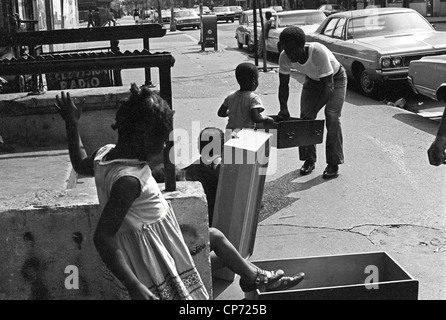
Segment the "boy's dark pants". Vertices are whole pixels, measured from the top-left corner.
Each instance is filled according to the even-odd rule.
[[[343,146],[343,141],[340,118],[343,104],[346,96],[347,78],[344,68],[342,67],[334,77],[334,90],[325,107],[325,118],[327,131],[326,142],[326,160],[327,164],[336,165],[344,163]],[[308,120],[315,120],[320,109],[315,109],[314,106],[319,96],[322,89],[322,83],[306,77],[302,90],[301,101],[301,111],[300,118]],[[299,147],[299,152],[300,160],[304,161],[308,160],[316,162],[316,145],[307,146]]]

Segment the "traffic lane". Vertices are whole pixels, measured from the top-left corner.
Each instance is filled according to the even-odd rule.
[[[340,169],[340,176],[336,179],[327,181],[320,178],[325,164],[324,144],[317,145],[318,159],[316,170],[312,174],[302,177],[298,171],[301,165],[296,148],[276,150],[277,154],[275,172],[267,176],[263,197],[263,206],[256,244],[256,248],[280,246],[274,253],[275,258],[290,255],[305,255],[343,253],[364,247],[352,244],[362,238],[378,251],[386,250],[401,263],[411,275],[420,280],[420,297],[435,298],[444,296],[444,289],[439,288],[443,282],[439,277],[440,272],[432,272],[433,265],[444,269],[444,258],[433,251],[439,249],[430,245],[434,237],[429,232],[444,230],[444,196],[445,180],[438,168],[430,166],[427,159],[427,150],[439,125],[401,109],[367,98],[349,89],[341,120],[343,125],[345,162]],[[231,55],[234,60],[230,66],[217,63],[216,53],[201,53],[196,50],[196,45],[192,43],[173,48],[174,55],[186,59],[178,70],[178,78],[173,78],[175,119],[175,126],[192,131],[192,125],[224,127],[227,119],[217,117],[216,112],[226,94],[237,86],[232,69],[236,63],[250,59],[246,54],[227,48],[219,54]],[[258,91],[265,106],[265,114],[275,114],[278,107],[277,95],[278,75],[272,72],[261,73]],[[294,105],[292,114],[297,114],[301,87],[301,75],[292,75],[292,90],[289,102]],[[200,64],[205,75],[193,77],[186,76],[194,64]],[[280,242],[278,238],[285,231],[289,234],[304,235],[300,238],[286,238],[286,242]],[[270,233],[270,226],[290,225],[290,229]],[[196,149],[196,140],[191,136],[189,143],[191,151]],[[357,235],[357,238],[341,238],[339,234]],[[288,243],[299,243],[299,248],[290,247]],[[220,74],[211,74],[217,69],[224,71]],[[434,238],[443,239],[441,233]],[[270,169],[274,168],[272,159]],[[323,118],[322,111],[318,118]]]
[[[300,176],[299,169],[302,164],[296,148],[277,150],[277,170],[274,175],[268,176],[264,189],[255,249],[252,260],[295,257],[375,251],[386,251],[393,257],[416,279],[420,281],[420,299],[445,299],[444,275],[446,238],[444,213],[446,206],[444,194],[446,181],[443,168],[429,166],[427,150],[433,139],[439,124],[401,109],[377,103],[356,93],[348,91],[341,118],[344,140],[345,163],[341,165],[339,178],[324,181],[321,176],[325,165],[325,141],[317,146],[318,159],[315,170],[309,176]],[[291,98],[298,103],[299,94]],[[323,112],[317,117],[323,120]],[[298,245],[289,246],[290,242]],[[265,253],[274,255],[268,257]]]
[[[407,81],[387,81],[383,83],[381,93],[374,99],[385,104],[392,104],[403,98],[406,103],[402,106],[408,110],[416,113],[421,112],[440,112],[445,107],[441,103],[420,95],[414,94]],[[227,46],[227,50],[238,50],[250,58],[254,64],[255,59],[251,57],[252,54],[246,48],[242,49],[238,49],[236,41],[234,37],[235,32],[235,28],[226,27],[228,28],[219,28],[221,31],[220,40]],[[267,67],[271,68],[277,67],[278,61],[278,54],[268,53],[267,58]],[[359,93],[360,90],[357,84],[352,81],[349,82],[348,90]],[[446,31],[446,23],[436,23],[437,30],[442,31]],[[263,67],[263,60],[258,56],[258,64],[259,68]]]
[[[237,85],[231,73],[236,64],[228,64],[224,61],[228,54],[234,55],[240,53],[239,62],[246,61],[254,62],[246,50],[239,50],[233,37],[234,28],[225,24],[218,24],[218,32],[219,50],[215,52],[211,47],[202,52],[199,43],[200,30],[187,30],[180,32],[168,32],[168,37],[151,39],[151,50],[156,51],[171,51],[175,48],[183,48],[185,52],[173,51],[174,56],[178,54],[184,54],[189,55],[191,59],[186,62],[178,61],[172,70],[173,80],[175,88],[173,94],[183,96],[193,95],[196,89],[200,89],[205,81],[215,81],[215,88],[201,93],[208,96],[219,95],[223,97],[227,88],[236,89]],[[407,83],[401,82],[396,83],[390,81],[383,84],[383,95],[376,100],[385,105],[392,105],[402,99],[406,102],[401,107],[416,113],[422,113],[428,115],[441,113],[444,109],[444,105],[440,102],[434,101],[424,96],[415,94]],[[268,86],[266,93],[270,95],[277,95],[277,82],[269,79],[261,82],[258,90],[266,91],[264,86]],[[135,75],[141,82],[145,81],[143,71],[123,70],[124,83],[129,79],[135,79]],[[142,48],[141,42],[132,40],[122,41],[121,48],[135,49]],[[277,55],[271,54],[267,64],[269,72],[277,71]],[[355,83],[349,82],[348,92],[360,93]],[[177,72],[181,74],[180,68],[189,68],[188,77],[180,76],[176,77]],[[199,77],[203,76],[201,83],[197,87],[190,77]],[[153,82],[158,83],[156,69],[152,74]],[[206,65],[208,59],[212,59],[212,65]],[[259,65],[263,67],[263,61],[259,58]],[[197,67],[192,69],[190,64]],[[229,65],[229,68],[220,68]],[[214,63],[218,60],[222,63]],[[438,117],[433,119],[438,121]]]
[[[419,219],[427,216],[426,220],[437,224],[438,220],[432,219],[427,215],[418,215],[423,210],[439,213],[438,208],[443,206],[433,199],[442,199],[441,192],[430,192],[431,184],[439,185],[440,189],[445,186],[442,178],[428,164],[426,152],[438,127],[437,123],[417,116],[405,110],[379,103],[349,90],[341,119],[343,125],[345,146],[346,162],[341,168],[341,175],[337,180],[343,186],[338,190],[341,194],[332,193],[334,198],[323,201],[321,205],[330,203],[338,197],[343,200],[341,211],[351,211],[350,205],[366,208],[366,216],[373,219],[374,204],[378,204],[378,211],[389,214],[395,211],[396,215],[389,215],[389,220],[423,223]],[[332,182],[323,181],[321,176],[325,163],[324,144],[318,146],[319,159],[317,169],[309,177],[299,177],[298,170],[302,163],[298,158],[297,149],[275,150],[277,157],[271,159],[266,183],[272,182],[271,188],[283,190],[280,186],[281,181],[288,187],[295,186],[292,193],[283,193],[283,204],[293,203],[293,193],[301,197],[310,189],[316,191],[319,187],[326,191],[316,193],[320,196],[331,188],[325,185]],[[191,79],[191,86],[198,83],[202,85],[203,91],[214,90],[217,94],[213,97],[190,96],[182,97],[176,93],[176,124],[192,133],[193,123],[203,128],[209,126],[216,126],[223,129],[226,124],[226,119],[219,118],[216,113],[226,94],[237,87],[234,77],[230,75],[227,79],[233,86],[226,86],[226,90],[219,90],[210,86],[208,82],[195,82]],[[278,77],[277,73],[260,73],[260,87],[255,91],[259,93],[265,108],[264,114],[277,114],[279,107],[277,95]],[[292,92],[289,101],[290,112],[294,116],[299,116],[299,101],[302,82],[301,75],[297,74],[291,80]],[[277,206],[278,198],[273,196],[275,210],[264,213],[263,218],[283,210],[282,205]],[[428,201],[411,201],[413,192]],[[330,208],[325,208],[325,218],[320,222],[326,222]],[[352,219],[346,217],[337,221],[344,224]],[[195,138],[191,136],[191,150],[193,150]],[[311,205],[303,211],[307,212],[315,203],[310,201]],[[323,112],[319,112],[319,118],[324,119]],[[297,183],[291,183],[294,179],[298,179]]]

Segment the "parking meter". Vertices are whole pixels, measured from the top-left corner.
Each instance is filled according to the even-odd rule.
[[[204,51],[206,47],[214,47],[214,51],[218,49],[217,36],[217,16],[215,15],[202,15],[201,18],[201,46],[203,51]]]

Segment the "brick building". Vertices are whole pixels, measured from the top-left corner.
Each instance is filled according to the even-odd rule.
[[[78,15],[78,0],[2,0],[0,7],[0,32],[11,32],[16,31],[47,30],[69,28],[76,28],[79,22]],[[19,19],[20,23],[16,23]]]

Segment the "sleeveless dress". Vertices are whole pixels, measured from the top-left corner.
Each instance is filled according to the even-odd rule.
[[[123,253],[128,264],[140,281],[145,285],[161,300],[168,300],[179,299],[183,300],[202,299],[210,299],[198,272],[184,239],[174,213],[169,202],[165,200],[155,180],[147,163],[136,159],[115,159],[108,161],[104,158],[115,145],[107,145],[98,150],[94,160],[95,179],[101,212],[108,200],[113,184],[120,178],[124,176],[132,176],[139,180],[141,188],[141,194],[133,203],[125,217],[122,224],[115,237],[118,244]],[[110,299],[130,299],[125,286],[102,264],[106,290]]]

